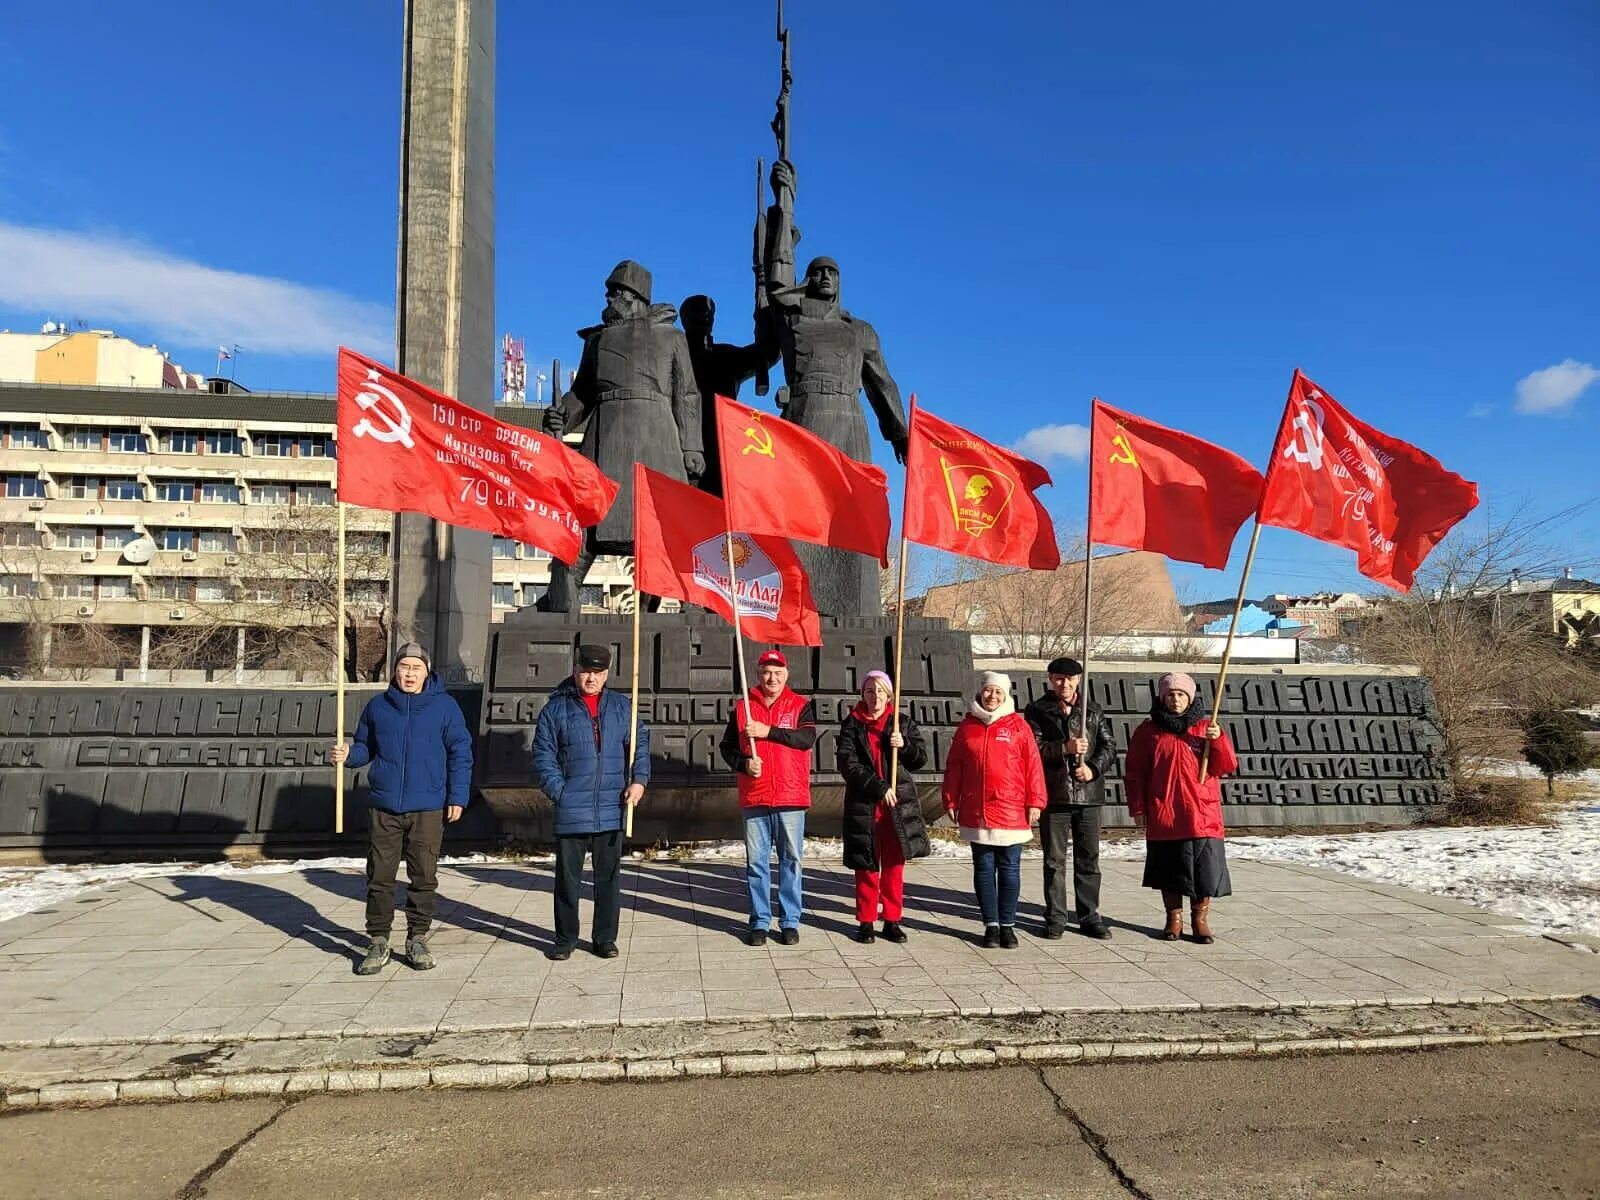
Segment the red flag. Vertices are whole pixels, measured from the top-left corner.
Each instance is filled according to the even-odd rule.
[[[534,545],[570,564],[581,549],[583,528],[597,523],[611,507],[619,488],[590,461],[563,444],[559,438],[500,422],[470,406],[435,391],[349,349],[340,348],[338,363],[338,499],[376,509],[421,513],[455,525],[479,529]]]
[[[1418,566],[1445,534],[1477,505],[1477,488],[1416,447],[1360,422],[1296,369],[1268,470],[1259,523],[1288,528],[1357,551],[1360,573],[1403,592],[1410,590]]]
[[[1255,511],[1261,497],[1262,477],[1247,461],[1220,446],[1115,409],[1096,399],[1093,406],[1091,449],[1092,453],[1089,540],[1158,553],[1217,569],[1225,568],[1238,527]]]
[[[849,550],[875,557],[886,566],[890,522],[886,477],[881,468],[855,460],[810,431],[775,414],[765,414],[718,395],[717,404],[718,435],[728,522],[735,528]]]
[[[820,621],[808,578],[791,545],[782,537],[732,533],[733,572],[729,568],[730,543],[721,499],[635,463],[634,484],[635,580],[638,591],[701,605],[733,621],[732,595],[737,592],[740,624],[745,634],[758,640],[787,645],[821,646]]]
[[[905,536],[909,541],[997,563],[1053,571],[1061,562],[1052,521],[1033,492],[1053,481],[1043,467],[918,408],[913,395],[906,466]]]

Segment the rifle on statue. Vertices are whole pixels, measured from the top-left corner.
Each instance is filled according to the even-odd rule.
[[[766,286],[765,254],[764,239],[766,222],[764,209],[765,199],[765,170],[764,159],[758,158],[756,177],[756,213],[753,234],[752,261],[755,283],[755,335],[758,343],[762,335],[760,328],[768,302]],[[754,385],[756,396],[766,396],[770,389],[770,371],[763,361],[757,368]]]

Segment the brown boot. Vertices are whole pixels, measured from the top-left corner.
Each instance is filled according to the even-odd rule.
[[[1211,944],[1216,940],[1211,932],[1208,921],[1210,898],[1196,898],[1191,901],[1191,922],[1194,941],[1200,944]]]
[[[1182,893],[1162,892],[1166,916],[1165,925],[1161,936],[1163,940],[1175,941],[1180,939],[1182,931],[1182,920],[1183,898]]]

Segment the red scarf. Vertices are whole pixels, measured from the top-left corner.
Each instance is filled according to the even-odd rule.
[[[865,726],[869,734],[867,741],[874,769],[880,778],[885,778],[885,768],[883,758],[883,734],[888,728],[892,713],[891,708],[887,705],[879,716],[873,717],[862,702],[858,701],[851,711],[851,716]]]

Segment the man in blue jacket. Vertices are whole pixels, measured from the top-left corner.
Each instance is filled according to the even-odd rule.
[[[457,821],[470,800],[473,741],[460,707],[431,672],[428,653],[414,641],[399,646],[392,682],[385,692],[367,702],[350,744],[331,747],[329,760],[355,768],[369,765],[370,811],[366,919],[369,947],[355,969],[358,975],[375,975],[391,958],[390,938],[398,864],[403,854],[407,868],[407,961],[417,971],[436,966],[425,940],[432,921],[437,887],[436,873],[445,822]]]
[[[555,943],[546,955],[557,962],[569,958],[578,940],[580,880],[586,853],[592,856],[594,880],[593,953],[602,958],[617,958],[624,805],[633,806],[642,798],[649,775],[649,730],[639,720],[637,748],[629,770],[628,745],[634,716],[628,696],[605,688],[612,657],[604,646],[581,645],[572,676],[553,691],[537,720],[531,758],[537,782],[553,805],[557,850],[555,881]]]

